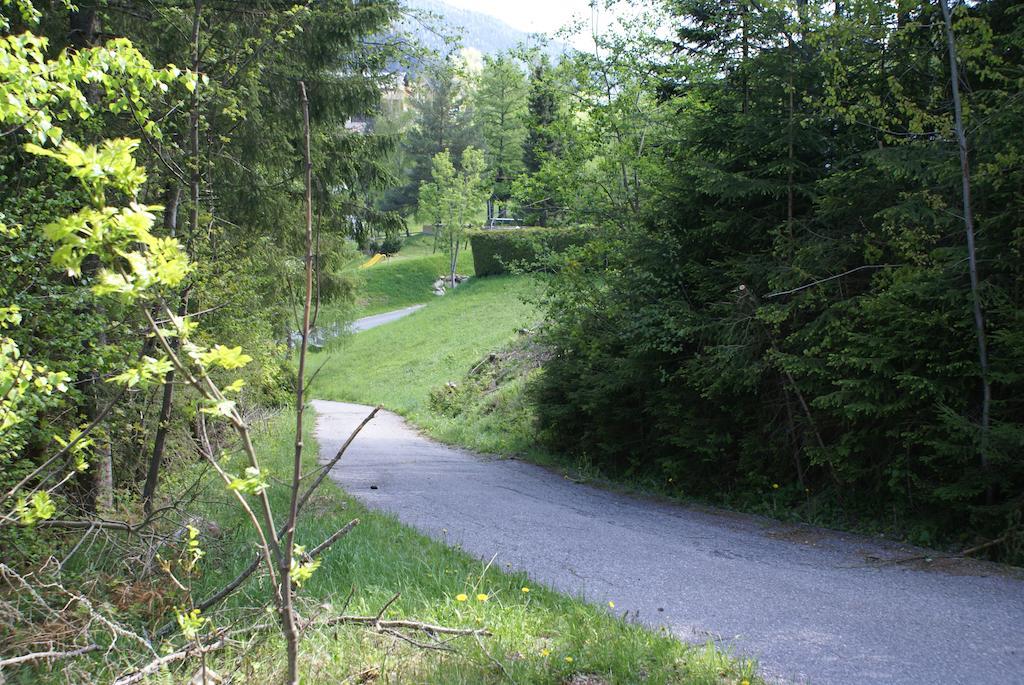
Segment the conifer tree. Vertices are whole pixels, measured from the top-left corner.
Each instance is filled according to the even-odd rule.
[[[495,211],[495,203],[506,203],[511,195],[511,185],[523,169],[523,147],[527,134],[526,123],[527,107],[526,79],[519,66],[507,56],[490,57],[486,55],[475,97],[475,111],[485,148],[488,173],[492,180],[492,191],[488,202],[489,218]]]

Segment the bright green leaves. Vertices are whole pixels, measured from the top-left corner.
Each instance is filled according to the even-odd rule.
[[[181,282],[190,267],[176,240],[154,237],[150,231],[155,219],[152,212],[161,208],[131,203],[127,208],[104,207],[106,190],[111,187],[133,197],[146,179],[146,174],[137,164],[133,156],[140,142],[132,139],[107,140],[101,145],[81,146],[71,141],[63,141],[56,150],[45,149],[33,144],[26,145],[27,151],[63,162],[72,177],[78,179],[88,194],[93,205],[44,226],[44,234],[59,246],[52,256],[52,263],[72,276],[80,276],[83,260],[90,255],[97,255],[105,266],[100,272],[93,290],[99,295],[120,295],[131,299],[156,286],[174,286]]]
[[[221,400],[210,402],[199,411],[209,415],[227,418],[231,417],[236,406],[236,402],[229,400]]]
[[[49,405],[54,395],[66,392],[69,378],[66,373],[52,371],[41,365],[34,365],[20,357],[20,351],[16,343],[9,338],[0,337],[0,463],[5,456],[8,438],[7,431],[27,418],[27,414],[34,414]],[[1,312],[5,310],[8,324],[19,316],[15,307],[5,307]]]
[[[445,230],[460,231],[464,228],[464,224],[484,202],[488,192],[483,179],[486,165],[483,153],[473,147],[469,147],[463,152],[461,172],[457,170],[447,149],[435,155],[432,160],[432,182],[423,184],[420,189],[420,206],[445,227]]]
[[[306,555],[304,546],[296,544],[293,548],[293,557],[291,561],[290,571],[291,579],[297,587],[300,587],[311,578],[313,574],[319,567],[322,562],[318,559],[311,559]]]
[[[200,354],[200,359],[205,366],[210,367],[220,367],[224,369],[234,369],[241,368],[253,360],[249,355],[243,354],[240,347],[229,348],[222,345],[214,345],[211,349],[206,352]]]
[[[227,393],[239,393],[246,384],[246,382],[242,379],[237,379],[230,384],[222,388],[222,392]]]
[[[200,530],[190,523],[185,525],[185,535],[183,547],[179,553],[177,561],[180,572],[188,576],[194,576],[197,572],[199,563],[206,555],[200,544]],[[176,621],[184,637],[189,640],[195,640],[203,629],[210,624],[209,619],[202,616],[200,609],[196,608],[187,609],[183,607],[174,609]],[[174,578],[172,563],[157,556],[158,560],[165,573]],[[175,579],[176,583],[181,587],[180,583]]]
[[[13,6],[19,13],[23,21],[27,24],[34,24],[38,22],[41,16],[40,12],[35,8],[31,0],[2,0],[0,6],[5,7]],[[9,22],[6,17],[0,15],[0,30],[5,30],[9,28]]]
[[[447,148],[433,156],[432,163],[432,182],[420,184],[420,205],[439,225],[443,246],[450,259],[450,276],[454,284],[459,247],[463,240],[467,223],[484,203],[490,191],[485,185],[483,177],[486,166],[482,152],[470,146],[463,151],[461,172],[456,170]]]
[[[187,340],[192,333],[198,328],[198,323],[184,316],[171,315],[170,318],[171,327],[158,326],[157,331],[164,337],[168,339],[177,338],[183,340]]]
[[[190,524],[186,526],[187,532],[187,536],[183,553],[182,565],[188,571],[192,571],[201,559],[205,556],[205,552],[201,547],[199,541],[199,530]]]
[[[88,469],[89,463],[89,458],[95,445],[95,441],[90,437],[85,436],[83,430],[78,428],[75,428],[70,431],[67,440],[58,435],[53,436],[54,441],[73,456],[75,470],[80,473]]]
[[[39,521],[46,520],[52,518],[56,512],[56,506],[52,501],[48,493],[44,491],[37,491],[29,498],[19,498],[14,510],[15,514],[23,525],[31,525]]]
[[[138,166],[133,156],[139,145],[139,140],[127,138],[105,140],[101,145],[91,145],[83,147],[73,141],[64,140],[55,150],[45,149],[32,143],[26,144],[26,150],[34,154],[53,158],[67,166],[69,174],[80,181],[95,205],[104,204],[103,192],[108,187],[113,187],[131,196],[135,195],[146,180],[145,170]]]
[[[7,328],[12,325],[17,325],[21,323],[21,318],[20,309],[16,304],[4,307],[0,307],[0,329]]]
[[[184,335],[186,324],[178,319],[174,319],[180,336],[183,341],[182,349],[195,365],[201,376],[207,376],[213,369],[234,370],[238,369],[253,361],[251,357],[243,353],[240,347],[229,347],[219,344],[206,348],[190,341]],[[219,393],[214,397],[209,397],[200,411],[206,414],[230,419],[236,416],[236,402],[225,398]],[[238,393],[245,384],[244,380],[236,379],[223,389],[223,393]]]
[[[99,271],[93,290],[98,295],[120,295],[130,300],[139,297],[152,288],[179,285],[190,270],[189,262],[177,241],[170,238],[158,238],[149,233],[156,217],[151,213],[159,208],[132,203],[129,207],[86,208],[49,224],[43,230],[47,238],[58,244],[51,260],[54,265],[75,277],[81,276],[82,262],[90,255],[97,255],[105,267]]]
[[[184,637],[188,640],[195,640],[202,629],[208,623],[208,619],[201,616],[201,611],[196,608],[187,611],[180,609],[175,610],[177,623]]]
[[[19,458],[28,443],[31,425],[45,410],[58,404],[68,389],[69,376],[65,373],[53,371],[42,365],[34,364],[21,357],[19,347],[11,338],[0,336],[0,470],[8,463]],[[30,523],[52,515],[47,504],[49,500],[47,495],[45,500],[34,498],[28,502],[20,502],[17,514],[23,523]],[[16,325],[21,322],[20,309],[14,305],[0,308],[0,329]],[[80,452],[74,453],[76,466],[86,461],[88,445],[83,445]]]
[[[138,124],[154,136],[160,136],[149,118],[148,96],[155,92],[166,92],[175,81],[194,82],[195,77],[173,66],[159,71],[125,39],[112,40],[105,46],[61,54],[51,61],[44,58],[48,40],[29,33],[0,37],[0,124],[22,128],[35,142],[26,144],[26,151],[62,162],[70,176],[79,180],[92,205],[45,227],[45,234],[58,245],[52,262],[72,276],[80,276],[82,261],[91,254],[99,256],[105,267],[98,275],[97,294],[118,294],[132,300],[154,286],[177,285],[188,271],[188,263],[175,240],[155,238],[150,232],[155,208],[134,204],[120,208],[105,207],[107,190],[116,190],[134,199],[147,176],[134,157],[140,141],[126,138],[105,141],[99,145],[83,146],[63,138],[63,129],[54,122],[75,116],[86,120],[95,110],[83,89],[87,86],[100,94],[110,113],[130,112]]]
[[[263,493],[269,485],[265,475],[261,473],[260,469],[254,466],[250,466],[245,469],[245,476],[233,478],[228,485],[229,489],[237,491],[244,494],[255,495],[259,495]]]
[[[47,39],[29,33],[0,37],[0,124],[22,126],[30,136],[41,144],[61,142],[63,131],[54,121],[68,120],[72,115],[85,120],[92,115],[95,107],[85,95],[84,87],[100,91],[107,110],[113,113],[127,112],[153,136],[159,137],[159,131],[149,119],[150,112],[147,100],[151,93],[168,91],[174,82],[194,80],[194,76],[173,68],[158,70],[126,39],[115,39],[100,47],[61,53],[53,60],[46,60]]]
[[[148,388],[155,382],[162,382],[167,373],[173,370],[173,364],[166,358],[157,359],[147,356],[143,356],[141,362],[137,366],[130,368],[110,379],[109,382],[117,383],[132,388],[137,386],[142,389]]]

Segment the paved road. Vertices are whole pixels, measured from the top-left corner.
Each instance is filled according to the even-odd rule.
[[[427,305],[420,304],[393,311],[383,313],[358,319],[352,322],[349,329],[354,333],[356,333],[380,326],[391,322],[409,315],[421,309]]]
[[[471,554],[528,572],[535,579],[568,593],[579,593],[602,605],[614,599],[617,611],[638,611],[641,622],[666,626],[685,641],[716,639],[738,654],[758,658],[767,677],[780,682],[844,684],[1024,684],[1024,581],[988,564],[963,563],[936,571],[887,562],[914,552],[861,537],[787,525],[760,518],[639,499],[577,484],[528,463],[477,456],[426,440],[394,414],[381,412],[356,440],[332,476],[347,491],[371,507],[386,510],[429,535],[462,545]],[[317,401],[317,434],[323,459],[332,455],[370,408],[351,404]]]

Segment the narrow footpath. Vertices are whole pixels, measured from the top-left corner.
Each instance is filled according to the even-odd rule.
[[[371,329],[394,321],[405,317],[421,309],[427,305],[424,304],[417,304],[401,309],[365,317],[357,319],[350,324],[350,331],[356,333]]]
[[[368,506],[394,513],[401,521],[480,557],[521,571],[557,589],[630,614],[650,626],[665,626],[684,641],[713,641],[737,654],[757,658],[765,675],[776,682],[857,685],[919,683],[987,685],[1024,683],[1024,580],[1015,572],[975,561],[901,563],[920,551],[867,538],[784,524],[762,518],[636,498],[574,483],[542,468],[522,462],[482,456],[441,445],[422,436],[393,413],[383,412],[363,430],[331,475],[345,490]],[[330,458],[371,408],[347,403],[315,401],[321,460]]]

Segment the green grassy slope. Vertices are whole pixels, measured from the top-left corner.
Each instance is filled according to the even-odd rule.
[[[427,308],[396,322],[342,339],[312,359],[313,369],[323,363],[312,392],[315,397],[383,405],[429,427],[432,416],[428,401],[430,390],[459,379],[482,355],[507,343],[515,337],[517,329],[534,324],[538,316],[536,309],[521,299],[536,293],[537,281],[528,277],[494,277],[470,281],[442,298],[435,298]]]
[[[398,254],[371,267],[356,271],[362,283],[357,302],[357,316],[365,316],[427,302],[436,297],[432,293],[431,286],[438,276],[447,272],[449,268],[448,257],[442,251],[433,252],[433,235],[415,234],[405,240],[404,246]],[[473,275],[472,252],[466,249],[459,252],[458,273],[465,275]]]

